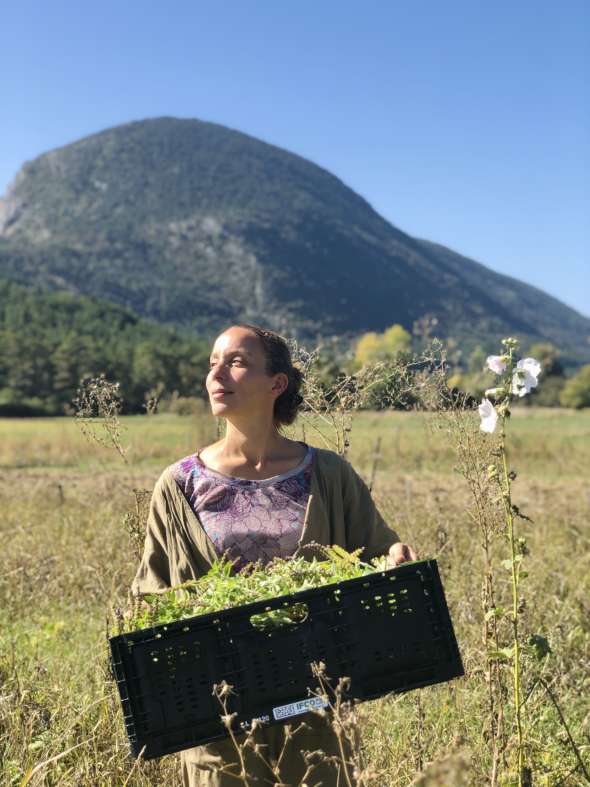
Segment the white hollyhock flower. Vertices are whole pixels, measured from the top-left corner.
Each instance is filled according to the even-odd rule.
[[[486,360],[486,364],[489,369],[497,374],[501,374],[505,371],[507,364],[505,359],[501,356],[489,355]]]
[[[481,419],[480,430],[489,433],[493,433],[495,429],[498,418],[497,412],[491,402],[486,398],[484,398],[478,408],[478,411]]]
[[[536,387],[538,383],[538,376],[541,371],[541,366],[539,362],[533,358],[526,358],[519,361],[513,373],[512,382],[512,393],[521,397],[529,393],[532,389]]]

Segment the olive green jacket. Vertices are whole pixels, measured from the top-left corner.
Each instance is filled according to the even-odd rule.
[[[375,506],[367,486],[348,461],[333,451],[316,447],[312,474],[308,517],[295,554],[311,555],[310,544],[337,545],[349,551],[363,547],[362,559],[367,560],[386,553],[393,543],[400,541],[398,536],[387,524]],[[215,548],[168,468],[158,478],[151,501],[143,556],[132,585],[132,593],[137,594],[158,591],[204,575],[218,557]]]

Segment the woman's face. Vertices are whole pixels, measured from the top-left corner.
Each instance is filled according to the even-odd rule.
[[[205,380],[213,415],[229,417],[230,421],[232,416],[265,417],[272,413],[275,399],[287,388],[288,379],[286,374],[267,375],[265,358],[259,338],[247,329],[231,327],[216,339],[210,355],[210,370]]]

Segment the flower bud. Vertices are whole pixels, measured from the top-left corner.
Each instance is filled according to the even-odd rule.
[[[494,388],[488,389],[485,392],[485,397],[491,397],[496,399],[501,397],[505,395],[506,391],[505,387],[498,387]]]

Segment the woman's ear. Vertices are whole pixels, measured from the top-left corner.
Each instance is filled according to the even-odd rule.
[[[280,379],[275,380],[271,390],[278,390],[280,396],[288,387],[288,378],[285,373],[281,373],[276,376]]]

